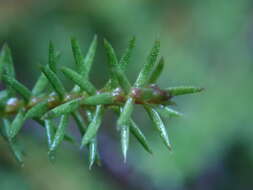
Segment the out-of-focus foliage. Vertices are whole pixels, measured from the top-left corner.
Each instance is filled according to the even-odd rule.
[[[143,130],[149,135],[154,155],[150,156],[143,151],[137,143],[130,143],[131,149],[129,159],[131,169],[118,163],[114,154],[118,153],[119,146],[111,148],[106,136],[116,136],[115,134],[106,132],[100,139],[99,143],[108,144],[108,153],[102,153],[103,168],[87,173],[87,167],[78,156],[70,155],[74,153],[64,147],[62,158],[70,156],[70,160],[66,159],[60,160],[62,164],[56,162],[56,166],[51,166],[46,159],[46,148],[38,149],[41,144],[33,145],[36,149],[28,154],[27,158],[29,162],[23,170],[18,168],[10,162],[8,152],[1,162],[0,184],[13,180],[25,189],[37,187],[43,188],[53,179],[48,175],[53,173],[61,183],[75,184],[77,189],[83,188],[118,189],[117,185],[139,189],[149,189],[152,183],[154,189],[252,189],[253,184],[251,179],[253,167],[252,116],[251,112],[253,91],[252,84],[253,60],[252,47],[252,39],[253,30],[252,15],[253,5],[251,0],[208,0],[204,1],[196,0],[179,1],[165,0],[109,0],[105,1],[93,0],[84,1],[48,0],[41,1],[15,0],[0,2],[0,43],[7,41],[13,49],[18,78],[30,87],[37,76],[37,66],[39,62],[46,63],[47,45],[49,40],[53,39],[56,45],[62,51],[61,64],[70,65],[73,61],[70,54],[69,36],[74,36],[82,42],[82,46],[87,48],[94,33],[109,39],[119,54],[123,54],[123,48],[130,36],[136,35],[138,42],[129,74],[132,81],[135,77],[136,70],[141,68],[142,63],[154,39],[161,38],[162,54],[166,60],[165,69],[165,75],[160,78],[159,84],[163,86],[172,86],[186,83],[205,87],[207,91],[198,97],[186,98],[180,97],[178,108],[184,111],[184,117],[167,121],[168,131],[174,146],[173,153],[169,153],[161,147],[159,138],[146,127],[151,124],[142,119],[146,117],[142,108],[136,112],[134,118],[140,123]],[[104,61],[106,55],[101,51],[102,47],[98,47],[98,57],[96,58],[91,79],[98,87],[102,86],[108,74]],[[109,128],[115,124],[113,119],[107,120],[102,127]],[[25,134],[32,133],[33,124],[28,123],[29,130]],[[67,185],[62,184],[61,189],[69,189]],[[44,172],[37,173],[41,167]],[[113,177],[108,179],[108,172]],[[111,183],[114,178],[117,184]],[[38,155],[38,160],[33,156]]]

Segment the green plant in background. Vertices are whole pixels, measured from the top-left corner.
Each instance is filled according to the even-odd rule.
[[[119,61],[114,50],[109,42],[104,39],[104,47],[107,55],[110,74],[109,79],[103,88],[97,90],[95,86],[89,81],[89,75],[95,55],[97,44],[97,37],[95,36],[86,55],[84,56],[76,39],[71,39],[72,50],[76,66],[76,70],[66,67],[58,68],[60,54],[56,51],[52,42],[49,43],[49,50],[48,65],[40,67],[42,72],[33,89],[30,90],[15,79],[15,73],[11,53],[8,46],[4,45],[0,55],[0,77],[7,89],[0,91],[0,110],[2,125],[0,129],[1,134],[8,143],[17,160],[23,164],[23,155],[16,138],[26,120],[31,119],[39,123],[46,131],[50,159],[54,158],[56,150],[63,141],[74,142],[73,138],[66,133],[70,118],[74,119],[82,137],[81,144],[81,148],[87,145],[89,152],[89,163],[90,169],[95,162],[99,163],[99,153],[97,149],[97,134],[102,122],[104,114],[106,110],[111,110],[118,115],[117,126],[121,139],[121,145],[124,161],[126,161],[130,133],[132,133],[147,152],[152,153],[151,149],[144,134],[131,117],[135,104],[142,105],[148,114],[153,124],[154,128],[159,134],[167,148],[171,150],[171,146],[167,132],[161,116],[180,116],[181,114],[170,108],[170,105],[176,104],[172,101],[173,97],[181,95],[199,92],[203,90],[202,88],[192,87],[171,87],[162,89],[157,86],[156,82],[164,67],[164,58],[159,58],[160,42],[156,41],[148,56],[146,61],[137,78],[133,86],[129,81],[124,72],[127,66],[130,62],[130,58],[135,45],[135,38],[130,39],[127,49]],[[64,85],[61,81],[58,76],[61,71],[67,78],[73,82],[74,86],[72,90],[67,91]],[[58,125],[56,118],[60,119]]]

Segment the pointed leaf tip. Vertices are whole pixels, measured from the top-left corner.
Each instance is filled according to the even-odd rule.
[[[15,142],[10,141],[9,144],[11,150],[15,158],[20,165],[20,167],[24,167],[24,155],[22,149],[18,146],[20,145]]]
[[[129,143],[129,126],[127,125],[123,125],[125,126],[122,126],[120,131],[121,137],[121,146],[124,160],[125,164],[126,162],[128,149]]]
[[[93,165],[94,165],[96,159],[97,153],[97,141],[96,137],[92,139],[89,145],[89,170],[91,170]]]
[[[50,148],[52,144],[54,135],[54,124],[52,120],[45,120],[45,124],[46,132],[48,147]]]
[[[170,87],[166,89],[168,93],[172,96],[177,96],[182,95],[196,93],[201,92],[205,89],[204,88],[189,86],[181,86],[177,87]]]

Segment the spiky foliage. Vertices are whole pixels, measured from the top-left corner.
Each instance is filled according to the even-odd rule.
[[[97,44],[97,37],[95,36],[86,55],[82,53],[80,46],[77,40],[73,38],[71,40],[72,50],[76,66],[75,70],[65,67],[58,68],[58,55],[52,42],[49,43],[49,51],[48,64],[41,67],[41,74],[31,91],[21,83],[15,79],[15,73],[12,60],[11,52],[7,45],[4,45],[0,55],[0,79],[6,86],[5,90],[0,91],[0,110],[2,125],[0,128],[1,134],[8,143],[17,160],[23,164],[23,154],[17,142],[17,136],[21,130],[26,120],[31,119],[35,121],[45,129],[50,159],[54,158],[56,150],[63,141],[73,142],[74,141],[66,132],[70,118],[74,119],[82,137],[81,144],[81,148],[87,145],[89,152],[90,169],[95,162],[99,163],[99,154],[97,148],[97,135],[103,119],[105,111],[112,110],[118,115],[117,126],[121,140],[121,144],[124,161],[126,161],[130,133],[134,136],[147,152],[153,153],[144,134],[132,118],[135,103],[143,106],[151,120],[155,129],[168,149],[171,150],[171,146],[165,125],[160,115],[165,116],[180,116],[181,114],[171,108],[173,97],[202,91],[202,88],[190,87],[176,87],[161,89],[155,84],[161,73],[164,67],[164,59],[159,57],[160,45],[160,41],[155,41],[154,45],[149,54],[145,63],[133,85],[129,81],[125,74],[125,70],[129,63],[135,44],[135,38],[131,39],[127,48],[122,57],[118,60],[114,50],[109,42],[104,39],[104,46],[108,60],[108,65],[110,72],[109,80],[102,89],[98,89],[89,81],[89,75],[95,55]],[[73,82],[73,89],[68,92],[58,76],[61,71],[66,77],[66,78]],[[59,118],[59,124],[55,123],[55,118]]]

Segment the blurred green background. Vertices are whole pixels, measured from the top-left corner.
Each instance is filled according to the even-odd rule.
[[[132,137],[131,141],[128,162],[124,165],[120,150],[119,139],[115,130],[115,117],[109,113],[103,124],[100,134],[99,143],[103,165],[102,167],[94,167],[92,171],[88,170],[87,153],[79,151],[78,147],[67,144],[60,148],[54,165],[48,161],[45,134],[35,124],[28,121],[21,138],[24,144],[27,154],[25,161],[25,167],[21,168],[13,159],[6,145],[0,138],[0,190],[29,190],[60,189],[64,190],[75,189],[111,189],[166,190],[170,189],[181,190],[216,189],[245,190],[253,189],[253,129],[252,125],[253,89],[253,2],[249,0],[207,0],[203,1],[199,0],[84,0],[80,1],[58,0],[0,0],[0,45],[6,42],[11,46],[17,71],[18,79],[23,82],[29,87],[33,85],[39,72],[38,67],[39,63],[45,64],[47,60],[47,49],[49,40],[53,40],[56,46],[62,53],[61,64],[73,65],[73,58],[71,54],[70,37],[74,36],[80,40],[83,50],[87,50],[89,44],[94,34],[98,34],[100,43],[92,72],[92,81],[100,88],[107,79],[106,57],[102,45],[103,38],[107,38],[113,45],[120,56],[123,52],[128,40],[135,34],[137,41],[137,47],[127,72],[130,80],[134,80],[150,49],[155,39],[161,39],[162,53],[166,61],[165,71],[158,83],[162,87],[181,85],[193,85],[205,87],[206,91],[198,95],[181,97],[174,100],[179,104],[174,108],[184,113],[183,118],[173,118],[166,121],[174,149],[170,154],[163,145],[158,135],[151,130],[151,125],[142,109],[137,108],[134,117],[145,132],[154,150],[154,155],[148,155]]]

